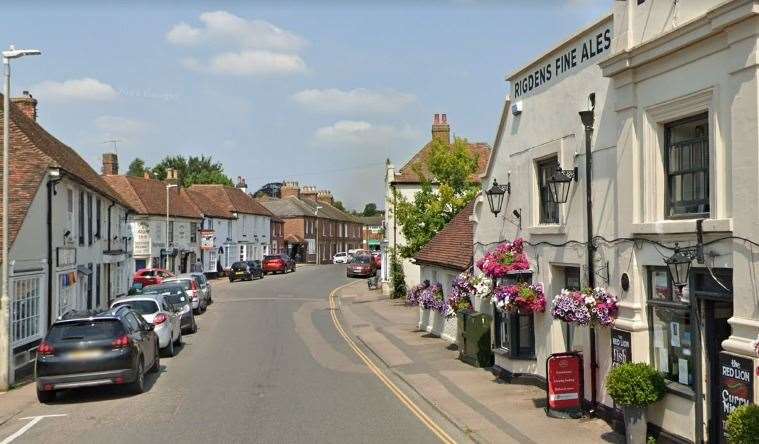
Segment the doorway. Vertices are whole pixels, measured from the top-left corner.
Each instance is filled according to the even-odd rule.
[[[720,362],[721,343],[729,337],[731,332],[728,320],[733,314],[733,306],[732,301],[714,300],[703,300],[704,326],[704,349],[706,362],[708,389],[704,390],[709,394],[706,416],[708,420],[707,425],[707,437],[709,443],[721,443],[726,442],[723,436],[722,423],[720,416],[722,408]]]

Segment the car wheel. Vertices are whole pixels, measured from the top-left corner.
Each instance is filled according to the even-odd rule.
[[[133,393],[138,394],[144,393],[145,390],[144,385],[144,364],[142,358],[141,358],[138,365],[136,378],[134,382],[130,385]]]
[[[44,391],[37,389],[36,394],[37,392],[37,398],[40,403],[46,404],[52,402],[56,399],[56,391],[52,390],[46,391]]]
[[[156,340],[156,350],[155,357],[153,365],[149,370],[150,373],[157,373],[160,369],[160,353],[158,345]]]
[[[173,357],[175,356],[175,352],[174,341],[172,340],[171,339],[168,345],[165,350],[168,357]]]
[[[180,328],[179,334],[175,342],[176,345],[179,346],[182,344],[182,333]]]

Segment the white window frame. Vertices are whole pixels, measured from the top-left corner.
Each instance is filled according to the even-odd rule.
[[[14,277],[10,279],[9,286],[12,290],[11,299],[11,336],[12,346],[15,347],[29,343],[40,338],[43,330],[42,302],[44,290],[43,281],[43,274]]]

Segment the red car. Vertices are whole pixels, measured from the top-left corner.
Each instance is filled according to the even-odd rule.
[[[346,277],[371,277],[375,275],[377,268],[374,258],[370,255],[360,255],[355,257],[346,265]]]
[[[289,271],[295,272],[296,266],[295,261],[285,254],[279,254],[275,255],[268,255],[264,256],[261,266],[264,274],[273,273],[286,273]]]
[[[153,285],[162,283],[165,278],[174,277],[174,274],[164,269],[159,269],[155,268],[153,269],[143,269],[136,272],[133,276],[133,282],[135,283],[142,284],[143,287],[147,287],[149,285]]]
[[[377,252],[373,252],[372,254],[373,260],[374,258],[375,265],[377,269],[381,269],[382,265],[381,266],[382,262],[381,253]]]

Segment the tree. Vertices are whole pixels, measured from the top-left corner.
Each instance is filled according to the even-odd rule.
[[[332,205],[333,206],[338,209],[344,212],[348,212],[347,211],[344,206],[344,205],[341,201],[337,200],[335,200]]]
[[[223,173],[223,165],[219,162],[213,162],[212,157],[201,156],[201,157],[190,156],[187,158],[181,156],[168,156],[155,166],[152,170],[158,180],[165,180],[166,176],[166,169],[173,168],[178,171],[178,177],[180,185],[184,187],[188,187],[194,184],[219,184],[233,186],[232,180]]]
[[[378,214],[377,207],[378,206],[374,203],[367,203],[363,211],[362,215],[366,217],[375,216]]]
[[[126,174],[129,176],[140,177],[144,177],[145,173],[149,171],[149,170],[145,168],[145,161],[139,158],[135,158],[129,165],[128,170]]]
[[[451,146],[434,140],[426,165],[432,176],[428,178],[423,174],[419,164],[414,167],[421,180],[421,190],[415,193],[413,200],[408,200],[396,190],[395,195],[395,213],[396,219],[406,240],[406,245],[398,247],[400,255],[407,258],[416,255],[420,249],[476,196],[479,187],[472,179],[477,169],[478,158],[469,152],[467,140],[457,138]]]

